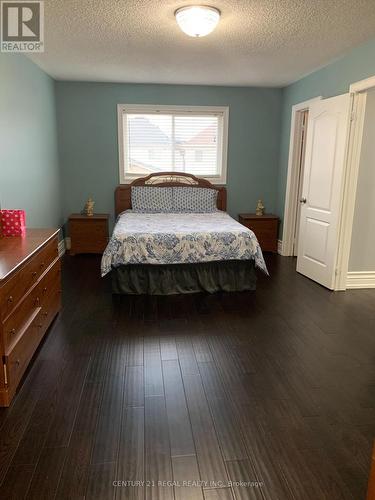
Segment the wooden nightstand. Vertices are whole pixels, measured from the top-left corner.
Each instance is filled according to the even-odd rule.
[[[87,253],[102,254],[108,242],[108,224],[109,214],[96,214],[92,216],[89,216],[81,214],[72,214],[69,218],[69,231],[71,242],[70,255],[74,255],[80,253]]]
[[[262,216],[258,216],[254,214],[239,214],[239,222],[250,229],[254,232],[258,240],[262,250],[277,253],[278,225],[279,219],[276,215],[268,214]]]

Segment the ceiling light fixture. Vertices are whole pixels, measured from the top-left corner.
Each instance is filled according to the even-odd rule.
[[[177,9],[175,12],[176,21],[183,32],[192,37],[202,37],[207,35],[215,29],[220,19],[221,14],[219,10],[213,7],[205,6],[187,6]]]

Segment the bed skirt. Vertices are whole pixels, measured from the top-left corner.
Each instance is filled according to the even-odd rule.
[[[160,265],[139,264],[129,265],[123,265],[112,269],[112,290],[114,294],[137,294],[162,295],[185,294],[203,292],[213,293],[221,291],[229,292],[236,291],[247,291],[256,289],[256,278],[254,261],[238,260],[228,261],[186,264]]]

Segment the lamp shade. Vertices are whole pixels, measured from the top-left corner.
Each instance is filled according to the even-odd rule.
[[[202,6],[189,6],[178,9],[175,13],[176,21],[183,32],[192,37],[199,37],[206,36],[214,30],[220,19],[220,11],[214,7]]]

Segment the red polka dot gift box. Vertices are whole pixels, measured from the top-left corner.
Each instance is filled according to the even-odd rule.
[[[9,236],[24,236],[26,231],[26,216],[24,210],[8,210],[4,209],[0,211],[0,223],[2,236],[8,237]]]

